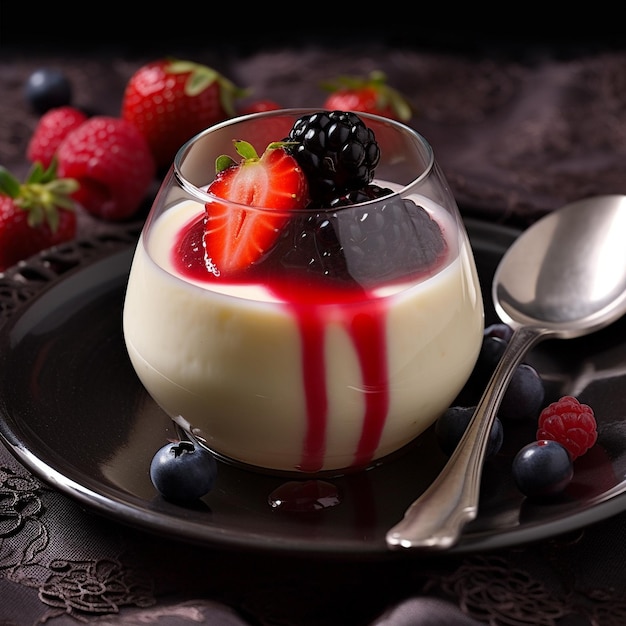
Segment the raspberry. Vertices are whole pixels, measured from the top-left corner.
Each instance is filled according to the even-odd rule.
[[[587,404],[582,404],[575,398],[571,396],[563,396],[557,401],[544,408],[539,417],[536,438],[540,440],[549,439],[561,443],[569,452],[573,460],[582,455],[595,444],[597,437],[597,425],[593,410]]]

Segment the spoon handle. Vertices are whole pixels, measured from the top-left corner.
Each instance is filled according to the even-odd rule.
[[[403,519],[387,533],[386,540],[389,548],[422,548],[445,549],[455,544],[465,524],[477,516],[483,462],[487,447],[488,437],[502,399],[515,369],[528,351],[547,331],[541,328],[529,327],[519,327],[513,334],[478,404],[464,435],[441,472],[430,486],[406,511]]]

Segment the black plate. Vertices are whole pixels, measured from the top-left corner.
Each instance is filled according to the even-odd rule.
[[[0,307],[5,319],[0,334],[0,434],[15,457],[39,478],[96,511],[130,525],[186,541],[229,548],[262,549],[309,554],[394,558],[384,542],[387,530],[400,520],[408,504],[430,483],[445,462],[429,430],[398,456],[371,470],[334,479],[342,504],[317,512],[291,513],[270,508],[267,496],[285,480],[220,463],[216,488],[196,506],[187,508],[167,502],[156,493],[147,474],[151,457],[175,432],[169,419],[151,400],[136,377],[125,352],[121,330],[121,310],[135,233],[112,243],[108,238],[70,248],[66,254],[41,255],[0,281]],[[517,450],[533,438],[533,425],[507,427],[503,451],[485,465],[479,515],[466,529],[459,543],[447,552],[459,553],[514,545],[570,531],[625,509],[626,429],[622,421],[626,411],[623,389],[626,382],[626,321],[622,319],[611,327],[584,339],[543,342],[526,359],[538,368],[546,381],[549,400],[570,392],[594,407],[599,424],[599,444],[576,462],[575,477],[565,494],[553,503],[540,505],[527,503],[512,483],[509,463]],[[478,265],[487,307],[487,324],[496,321],[489,295],[492,276],[500,257],[518,234],[516,230],[468,220],[467,224]]]

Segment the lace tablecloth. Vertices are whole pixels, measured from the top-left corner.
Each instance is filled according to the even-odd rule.
[[[29,474],[4,447],[0,445],[0,625],[97,623],[102,624],[188,624],[332,626],[468,625],[615,626],[626,624],[626,512],[571,534],[524,546],[464,556],[393,560],[305,559],[301,557],[215,550],[161,538],[96,515]],[[430,140],[465,217],[478,217],[521,228],[566,202],[590,195],[626,192],[626,53],[610,52],[559,60],[549,55],[531,59],[472,58],[406,49],[332,50],[307,46],[294,50],[266,50],[239,56],[194,51],[194,59],[216,67],[242,86],[252,87],[258,97],[270,97],[287,106],[319,106],[324,99],[318,81],[343,73],[362,74],[378,68],[413,101],[416,114],[410,123]],[[117,114],[124,83],[144,59],[114,54],[86,56],[77,61],[66,55],[43,57],[6,50],[0,52],[0,163],[19,173],[27,170],[23,153],[37,118],[24,106],[21,92],[26,75],[41,65],[62,67],[74,82],[76,103],[99,112]],[[116,227],[81,218],[81,237],[89,237]]]

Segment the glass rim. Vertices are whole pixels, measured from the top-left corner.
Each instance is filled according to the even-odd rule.
[[[283,115],[293,116],[294,120],[302,116],[327,110],[328,109],[307,107],[308,108],[285,108],[235,116],[210,126],[192,137],[179,148],[174,158],[172,166],[172,174],[182,189],[202,204],[221,203],[226,203],[242,209],[258,211],[278,211],[273,207],[254,206],[237,203],[212,194],[191,182],[183,173],[183,161],[194,146],[205,137],[225,128],[235,125],[243,121]],[[425,165],[417,176],[409,182],[394,189],[392,194],[358,203],[336,207],[309,207],[298,209],[298,213],[337,212],[352,208],[373,205],[391,197],[408,193],[411,188],[419,185],[433,170],[435,166],[434,150],[426,138],[415,129],[400,121],[378,115],[357,111],[353,112],[365,120],[372,120],[378,124],[391,127],[407,135],[425,150],[427,157]],[[284,210],[285,213],[291,213],[295,210]]]

